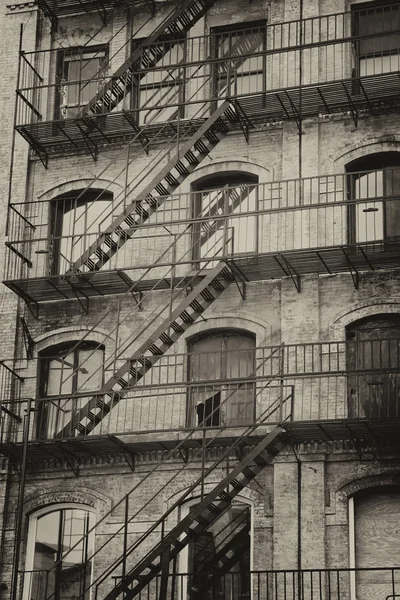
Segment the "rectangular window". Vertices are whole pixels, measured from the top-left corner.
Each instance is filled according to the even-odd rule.
[[[104,46],[97,47],[79,47],[66,49],[59,52],[58,57],[57,81],[58,85],[58,100],[56,108],[56,119],[60,118],[64,119],[76,117],[90,100],[94,98],[99,89],[104,85],[107,54]]]
[[[246,24],[241,28],[236,25],[232,27],[222,27],[213,29],[211,33],[211,45],[214,62],[213,85],[213,98],[223,98],[230,95],[243,95],[262,91],[265,89],[266,63],[266,55],[256,55],[266,50],[266,22]]]
[[[185,85],[185,70],[184,65],[186,53],[186,38],[180,38],[161,42],[143,49],[143,58],[140,65],[140,70],[132,75],[131,108],[140,110],[136,121],[141,125],[145,125],[152,122],[161,122],[176,119],[178,115],[184,117]],[[134,40],[132,51],[140,45],[140,40]]]
[[[400,53],[400,7],[397,2],[390,4],[370,4],[362,6],[358,5],[353,7],[353,35],[358,38],[355,43],[356,57],[356,75],[361,76],[378,74],[398,71],[400,67],[399,57]]]

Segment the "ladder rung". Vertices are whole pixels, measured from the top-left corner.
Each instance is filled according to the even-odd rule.
[[[168,334],[164,332],[159,337],[162,342],[168,345],[172,345],[174,342]]]
[[[151,344],[149,348],[150,352],[152,352],[153,355],[162,355],[163,353],[159,347],[155,344]]]
[[[194,320],[187,311],[184,310],[180,315],[180,317],[185,323],[189,323],[190,324],[194,322]]]
[[[184,328],[175,321],[171,323],[170,326],[176,333],[182,333],[186,330]]]
[[[198,302],[199,301],[195,299],[190,303],[190,307],[195,311],[200,313],[204,312],[205,308]]]

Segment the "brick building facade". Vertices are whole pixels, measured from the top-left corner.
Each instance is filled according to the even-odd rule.
[[[44,600],[63,598],[255,599],[396,597],[399,593],[400,427],[400,135],[398,118],[400,83],[400,6],[398,1],[316,0],[196,0],[188,1],[44,0],[10,5],[2,1],[1,145],[2,179],[0,258],[2,263],[0,397],[0,598]]]

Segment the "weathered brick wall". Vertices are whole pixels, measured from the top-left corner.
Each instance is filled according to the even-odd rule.
[[[363,484],[396,483],[400,465],[397,458],[389,455],[380,461],[371,458],[361,461],[354,452],[338,445],[333,448],[322,446],[302,448],[299,467],[295,456],[289,452],[279,457],[273,467],[268,467],[243,496],[253,507],[254,543],[253,568],[315,568],[349,566],[347,495]],[[211,328],[237,327],[254,332],[258,345],[344,339],[344,325],[363,316],[387,312],[400,313],[400,290],[396,272],[361,274],[359,288],[354,289],[350,274],[303,277],[301,295],[289,279],[248,283],[246,301],[242,299],[233,284],[205,315],[207,321],[196,323],[171,351],[186,352],[188,337]],[[349,160],[374,152],[400,149],[397,114],[361,119],[357,128],[348,116],[303,122],[300,169],[298,132],[294,122],[279,124],[251,134],[249,145],[240,134],[229,135],[214,150],[211,157],[185,183],[180,191],[187,192],[197,178],[225,170],[250,172],[258,176],[260,182],[343,172]],[[76,340],[110,312],[87,339],[105,343],[106,356],[114,350],[117,310],[124,325],[119,332],[120,340],[125,339],[143,322],[166,295],[158,292],[144,299],[143,310],[139,312],[131,298],[100,298],[89,301],[89,315],[83,314],[76,301],[62,301],[42,306],[38,321],[22,306],[18,309],[15,296],[3,287],[0,311],[3,331],[1,356],[13,357],[17,317],[24,314],[37,351],[61,341]],[[101,516],[117,503],[154,464],[154,457],[147,456],[133,474],[126,465],[98,461],[82,466],[78,479],[66,466],[39,469],[29,472],[24,501],[24,535],[20,562],[23,566],[29,513],[58,501],[88,504]],[[17,135],[11,196],[14,202],[43,200],[50,201],[60,193],[84,187],[110,164],[98,187],[112,183],[111,188],[116,195],[124,184],[125,176],[119,174],[125,163],[125,152],[110,145],[102,151],[96,163],[88,156],[71,156],[52,159],[47,170],[35,159],[27,168],[27,145]],[[4,167],[0,175],[3,192],[0,202],[1,226],[5,223],[16,79],[19,24],[24,23],[24,50],[35,48],[37,13],[28,7],[10,11],[2,4],[3,34],[0,38],[0,48],[6,68],[1,72],[1,136],[0,159]],[[132,540],[155,521],[200,472],[198,464],[181,473],[182,462],[169,464],[140,487],[131,506],[141,506],[161,489],[173,474],[180,474],[136,519],[128,536]],[[201,35],[218,25],[268,18],[275,23],[299,17],[299,0],[262,2],[221,0],[194,28],[193,35]],[[48,21],[42,22],[40,47],[83,44],[99,25],[85,17],[65,18],[51,43]],[[15,473],[10,495],[10,511],[3,528],[5,543],[1,577],[9,583],[13,546],[18,477]],[[34,396],[36,389],[36,362],[25,360],[22,336],[18,329],[16,349],[17,367],[24,378],[24,394]],[[115,20],[93,38],[93,43],[100,43],[115,34],[112,50],[125,42],[124,13],[120,8]],[[304,1],[304,17],[344,10],[347,3],[342,0]],[[112,513],[97,532],[96,544],[100,544],[123,523],[123,512],[120,507]],[[136,146],[131,154],[135,159],[129,173],[130,180],[147,168],[159,149],[153,147],[148,157]],[[96,561],[97,573],[121,552],[121,539],[118,535]],[[47,248],[45,244],[30,249],[35,268],[41,274],[43,256],[35,252]],[[137,265],[137,248],[133,247],[123,266]],[[4,476],[0,473],[0,524],[5,494]],[[3,267],[5,232],[1,229],[0,259]],[[135,14],[133,29],[140,27],[146,18]],[[125,55],[122,50],[114,61],[115,66],[121,64]],[[219,469],[212,480],[216,482],[225,474]],[[47,108],[52,113],[50,96]]]

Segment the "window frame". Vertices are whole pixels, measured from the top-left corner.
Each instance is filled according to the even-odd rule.
[[[399,6],[396,0],[376,0],[373,2],[367,2],[360,4],[351,4],[351,22],[352,36],[357,38],[354,42],[354,68],[353,77],[361,77],[361,62],[363,59],[374,58],[377,53],[367,54],[361,54],[360,48],[361,44],[360,34],[359,13],[365,11],[394,6]],[[391,50],[383,51],[379,54],[380,57],[389,56],[396,54],[400,54],[400,38],[399,41],[399,52],[395,52]],[[381,32],[376,32],[375,35],[367,36],[364,39],[379,37],[384,37],[385,34]],[[358,85],[354,93],[359,93]],[[400,18],[400,6],[399,8],[399,20]],[[392,33],[396,32],[395,28]]]
[[[65,215],[69,212],[82,206],[99,201],[106,201],[110,203],[110,208],[112,208],[113,197],[113,193],[108,190],[97,188],[86,190],[78,190],[59,195],[51,200],[49,208],[48,247],[49,247],[48,260],[48,270],[50,275],[63,275],[60,271],[61,264],[64,259],[61,255],[61,250],[63,238],[63,228]],[[74,232],[73,236],[78,235]]]
[[[159,90],[176,87],[178,82],[178,87],[177,102],[179,105],[176,109],[176,114],[174,118],[184,118],[185,114],[185,107],[184,103],[186,98],[187,66],[186,62],[187,52],[188,36],[180,34],[179,36],[169,36],[164,38],[160,44],[171,44],[171,49],[176,44],[182,44],[183,48],[183,63],[172,67],[172,71],[179,70],[179,77],[168,83],[161,81],[148,86],[141,86],[141,80],[152,70],[145,67],[145,72],[142,77],[136,72],[132,78],[132,86],[130,92],[129,108],[136,113],[136,120],[137,124],[141,124],[141,113],[145,114],[142,125],[146,125],[147,115],[152,113],[155,109],[149,108],[147,109],[140,106],[140,96],[142,89],[148,89]],[[131,51],[132,53],[138,49],[143,42],[145,42],[146,38],[133,38],[131,45]],[[165,70],[170,68],[165,64]],[[164,107],[168,109],[168,102]],[[161,74],[164,69],[160,69]],[[169,51],[162,57],[167,55]],[[162,116],[162,109],[160,112]],[[167,120],[174,120],[172,118]]]
[[[212,71],[211,82],[211,95],[215,109],[215,104],[226,96],[219,98],[218,85],[219,78],[218,71],[218,67],[224,60],[224,56],[218,56],[218,46],[217,39],[225,34],[239,33],[248,30],[260,29],[263,33],[262,46],[263,44],[262,69],[260,69],[246,73],[243,77],[258,74],[262,75],[262,91],[266,90],[267,74],[267,19],[250,21],[213,27],[210,30],[210,43],[212,62],[211,67]],[[232,60],[235,56],[227,56],[225,60]],[[248,54],[249,58],[253,55]],[[231,40],[229,44],[231,48]],[[228,82],[228,76],[226,78]]]
[[[397,200],[386,200],[387,179],[384,175],[382,185],[383,189],[382,197],[375,200],[366,198],[360,203],[356,197],[356,185],[360,178],[369,174],[399,169],[400,172],[400,152],[383,152],[365,156],[352,162],[346,166],[347,175],[346,178],[348,207],[347,212],[347,238],[350,245],[366,243],[372,242],[359,242],[357,239],[357,205],[378,202],[382,204],[382,219],[383,239],[374,241],[388,241],[393,238],[387,237],[387,204]]]
[[[79,352],[87,350],[101,351],[103,359],[102,364],[101,383],[100,387],[96,390],[86,392],[85,396],[82,394],[83,399],[99,391],[103,385],[105,380],[105,373],[104,364],[105,350],[104,345],[93,341],[78,342],[76,341],[67,341],[55,345],[49,346],[39,353],[37,381],[37,399],[36,439],[48,439],[49,417],[49,404],[55,399],[60,398],[63,394],[48,395],[47,390],[49,381],[50,363],[59,354],[60,358],[67,355],[73,351],[74,355],[73,362],[73,370],[71,390],[71,395],[77,393],[79,358]],[[78,407],[72,406],[72,414],[76,411]],[[65,395],[68,400],[68,394]],[[78,397],[76,402],[80,399]]]
[[[73,79],[69,82],[67,72],[67,64],[74,61],[74,56],[78,57],[81,56],[81,60],[86,60],[84,57],[85,54],[90,55],[91,59],[99,58],[99,67],[97,72],[101,71],[103,74],[103,78],[105,78],[109,61],[109,49],[108,44],[99,44],[92,46],[75,46],[68,48],[62,48],[57,50],[56,63],[56,91],[54,107],[54,121],[63,121],[74,117],[63,116],[62,110],[65,105],[66,109],[76,106],[81,111],[87,103],[76,105],[63,104],[62,99],[62,89],[64,85],[72,84]],[[98,78],[97,88],[101,88],[101,74]],[[80,68],[80,78],[74,83],[78,83],[82,81],[82,74]]]
[[[94,528],[96,523],[96,511],[92,506],[81,503],[69,502],[63,502],[59,503],[55,502],[33,511],[28,517],[28,529],[26,541],[26,550],[24,566],[25,566],[24,573],[26,573],[33,570],[38,519],[48,514],[64,510],[83,510],[89,513],[89,525],[88,534],[92,533],[92,552],[94,552],[95,546],[95,532]],[[30,600],[31,582],[29,577],[24,580],[22,595],[22,600]],[[91,583],[93,579],[94,571],[92,561]],[[91,588],[89,594],[91,597]]]
[[[253,600],[254,593],[253,590],[253,580],[251,574],[254,568],[254,551],[255,529],[255,509],[253,501],[247,497],[243,496],[240,494],[233,500],[234,504],[242,504],[249,508],[250,525],[250,600]],[[178,573],[183,574],[188,574],[189,558],[189,545],[186,545],[179,554],[178,561]],[[192,498],[183,504],[181,506],[181,519],[185,518],[189,513],[189,511],[201,502],[200,496]],[[179,579],[179,583],[181,587],[179,598],[187,598],[188,578],[182,575]]]
[[[187,381],[196,385],[196,381],[192,379],[192,373],[193,365],[191,356],[197,353],[193,349],[196,342],[213,338],[220,338],[223,347],[223,339],[230,337],[242,337],[253,342],[252,348],[246,351],[253,353],[253,359],[252,372],[255,372],[257,360],[256,353],[256,335],[248,330],[237,328],[224,328],[204,331],[193,337],[188,340],[188,352],[186,369],[187,375]],[[197,422],[197,416],[194,409],[194,404],[192,386],[189,386],[186,395],[186,426],[190,428],[209,429],[214,427],[225,428],[245,426],[247,424],[231,425],[226,423],[229,400],[222,398],[222,406],[218,406],[218,411],[215,411],[214,416],[218,415],[218,424],[207,425],[204,418],[201,424]],[[221,347],[220,351],[222,357],[225,357],[224,364],[222,368],[221,381],[223,381],[219,395],[223,390],[224,386],[229,382],[229,378],[226,376],[228,364],[228,351]],[[251,410],[253,423],[256,418],[255,385],[254,378],[249,377],[249,384],[246,384],[249,389],[251,384],[254,390]],[[201,382],[198,386],[194,385],[194,387],[202,388]],[[215,353],[215,351],[210,351],[210,354]],[[243,416],[247,421],[247,415]],[[198,353],[201,354],[206,351]]]
[[[257,254],[259,249],[259,217],[258,213],[259,205],[259,198],[258,189],[259,179],[257,175],[248,172],[234,171],[223,171],[225,172],[210,174],[210,175],[192,183],[190,192],[191,200],[190,204],[191,208],[191,219],[213,219],[209,216],[209,212],[203,216],[202,211],[202,203],[203,197],[211,192],[215,192],[244,185],[249,186],[254,186],[256,195],[255,200],[254,221],[254,247],[253,254]],[[201,242],[202,236],[202,221],[194,221],[191,230],[191,260],[196,264],[203,260],[201,254],[202,246]],[[232,216],[233,222],[240,220],[240,216],[235,218],[233,211],[225,216],[227,217]],[[241,254],[235,251],[234,254]],[[249,252],[243,252],[242,254],[246,254]]]

